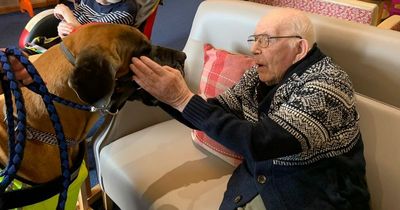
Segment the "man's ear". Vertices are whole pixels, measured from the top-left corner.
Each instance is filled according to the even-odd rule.
[[[73,72],[68,81],[69,85],[78,95],[80,99],[87,103],[92,104],[99,101],[103,99],[109,99],[113,91],[115,84],[115,67],[112,61],[112,56],[107,54],[108,53],[99,47],[88,47],[80,52],[77,57],[76,61],[76,65]]]
[[[297,49],[297,53],[295,59],[293,63],[295,63],[300,60],[306,56],[309,50],[309,45],[307,40],[305,39],[301,39],[297,40],[299,41],[296,47]]]

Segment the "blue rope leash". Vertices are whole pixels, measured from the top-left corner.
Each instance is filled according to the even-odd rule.
[[[61,98],[50,93],[44,83],[37,71],[31,63],[22,53],[18,48],[8,48],[5,53],[0,51],[0,61],[3,67],[4,73],[7,79],[6,81],[1,76],[1,84],[4,92],[7,115],[7,129],[9,137],[9,162],[5,169],[2,172],[3,180],[0,184],[0,193],[3,193],[7,187],[14,179],[22,161],[26,137],[26,115],[25,106],[21,91],[16,80],[10,64],[6,55],[14,55],[22,64],[33,79],[33,83],[26,87],[41,96],[46,107],[56,133],[60,153],[62,184],[63,188],[60,194],[57,206],[57,210],[64,210],[67,197],[67,193],[70,182],[71,172],[70,174],[69,167],[67,145],[61,123],[54,105],[52,101],[55,101],[74,108],[89,111],[95,111],[92,106],[81,105]],[[14,130],[14,121],[12,101],[12,96],[13,94],[17,110],[17,124],[15,132]]]
[[[9,162],[6,167],[2,172],[3,180],[0,184],[0,192],[4,192],[7,187],[12,181],[15,177],[17,170],[18,170],[23,157],[23,151],[25,146],[26,132],[24,128],[26,124],[26,121],[24,101],[22,97],[22,94],[17,82],[16,82],[14,73],[12,71],[6,55],[4,52],[0,52],[0,60],[2,64],[4,73],[8,80],[2,80],[2,87],[4,92],[7,115],[7,122],[8,126],[7,129],[9,136],[9,155],[10,157]],[[17,110],[17,125],[16,132],[14,132],[14,118],[13,113],[12,94],[15,98],[15,102]],[[15,138],[15,133],[17,133],[17,138]]]

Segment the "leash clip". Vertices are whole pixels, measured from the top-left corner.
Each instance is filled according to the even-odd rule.
[[[107,108],[109,107],[99,107],[91,106],[90,108],[90,112],[96,112],[98,111],[104,114],[106,114],[113,115],[113,116],[118,114],[119,110],[117,108],[116,112],[112,112]]]

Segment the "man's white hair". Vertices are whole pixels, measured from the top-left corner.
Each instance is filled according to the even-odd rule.
[[[278,8],[271,11],[266,17],[273,17],[277,21],[278,29],[277,29],[279,33],[286,33],[283,35],[298,35],[305,39],[308,43],[310,49],[316,41],[314,27],[310,20],[305,13],[299,10],[294,9],[290,8]]]

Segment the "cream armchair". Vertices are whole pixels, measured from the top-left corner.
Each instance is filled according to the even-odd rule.
[[[233,167],[220,159],[195,147],[192,143],[190,129],[171,119],[158,108],[145,106],[138,102],[129,102],[119,115],[114,118],[104,132],[96,138],[95,149],[99,178],[102,189],[121,209],[137,210],[146,209],[217,209],[220,203]],[[355,89],[364,95],[356,94],[357,106],[360,112],[361,128],[365,146],[365,154],[367,165],[367,179],[371,194],[371,205],[374,210],[399,210],[398,197],[400,190],[400,169],[398,165],[400,161],[400,109],[400,98],[397,93],[400,88],[400,73],[398,69],[400,62],[398,57],[400,46],[400,34],[389,30],[384,30],[371,26],[313,14],[308,14],[316,27],[317,40],[321,49],[347,70],[354,83]],[[209,43],[218,48],[244,54],[249,53],[246,41],[247,36],[252,33],[259,18],[271,10],[271,6],[258,4],[246,1],[218,0],[208,0],[201,3],[195,16],[189,38],[184,49],[188,57],[185,66],[187,83],[196,92],[199,85],[203,64],[203,43]]]

